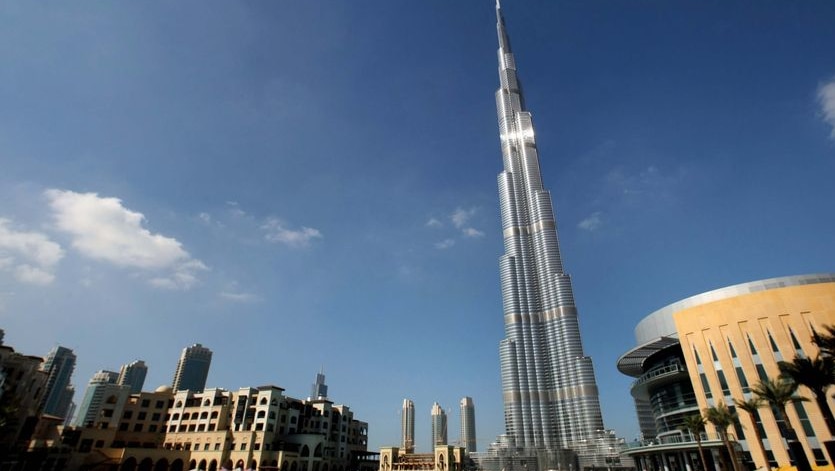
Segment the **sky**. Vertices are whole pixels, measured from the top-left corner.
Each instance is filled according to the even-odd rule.
[[[150,366],[145,389],[171,383],[179,353],[198,342],[215,352],[207,386],[231,389],[275,383],[293,397],[306,398],[317,371],[325,371],[330,397],[369,423],[369,449],[398,444],[402,400],[415,400],[417,450],[429,450],[431,405],[437,401],[449,412],[449,440],[458,440],[458,401],[465,395],[474,399],[480,451],[504,431],[497,345],[504,335],[497,258],[503,253],[496,181],[502,164],[493,95],[498,85],[493,1],[290,1],[278,2],[1,2],[0,15],[0,320],[6,344],[25,354],[45,356],[55,345],[68,346],[79,356],[73,380],[78,402],[92,374],[141,358]],[[835,3],[826,1],[504,1],[503,8],[527,102],[536,128],[543,178],[556,207],[564,263],[574,282],[584,346],[594,361],[605,424],[630,441],[639,434],[627,378],[616,370],[616,361],[635,344],[633,329],[642,318],[673,301],[723,286],[779,276],[835,271],[835,54]]]

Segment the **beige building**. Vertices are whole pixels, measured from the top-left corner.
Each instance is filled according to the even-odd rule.
[[[620,358],[618,365],[620,371],[636,378],[632,391],[645,441],[632,447],[625,453],[636,458],[640,468],[647,470],[692,470],[698,459],[693,438],[681,430],[682,420],[709,407],[724,404],[734,410],[734,401],[752,398],[751,388],[761,379],[779,377],[778,361],[790,361],[796,357],[815,357],[819,351],[812,341],[812,333],[835,323],[835,274],[817,274],[777,278],[735,285],[693,296],[660,309],[641,321],[635,331],[638,345]],[[786,445],[774,414],[768,407],[760,409],[754,422],[746,412],[736,410],[739,420],[730,431],[738,444],[738,452],[749,468],[784,467],[791,465]],[[832,439],[815,402],[796,402],[787,406],[788,419],[796,432],[811,465],[832,470],[832,457],[828,457],[824,442]],[[704,441],[714,466],[718,465],[723,449],[712,426],[708,424]],[[798,391],[799,396],[813,399],[811,392],[801,386]],[[755,436],[759,429],[764,447],[758,446]],[[831,410],[835,404],[830,396],[828,404]]]
[[[2,345],[0,334],[0,406],[10,406],[11,416],[5,418],[10,425],[0,430],[0,455],[8,453],[9,449],[27,441],[34,431],[45,389],[47,378],[47,373],[41,370],[43,358],[36,356],[25,355],[15,352],[13,348]]]
[[[272,469],[286,471],[342,471],[367,468],[367,423],[354,419],[353,413],[347,406],[334,404],[327,399],[299,400],[285,396],[282,388],[274,385],[230,391],[217,388],[198,393],[163,387],[152,393],[132,394],[125,402],[116,396],[106,399],[97,426],[65,430],[63,442],[71,448],[72,461],[69,469],[111,469],[115,466],[120,470],[177,471],[196,469],[212,471],[223,469]]]
[[[436,445],[432,453],[408,453],[396,447],[390,447],[382,448],[380,452],[378,471],[461,471],[465,469],[469,469],[471,465],[465,448],[446,445]]]

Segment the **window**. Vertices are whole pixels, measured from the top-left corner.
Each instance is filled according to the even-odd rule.
[[[729,395],[730,393],[729,387],[725,376],[722,370],[717,370],[717,374],[723,394],[725,395]]]
[[[730,353],[732,357],[732,358],[736,359],[737,357],[737,355],[734,348],[732,343],[731,342],[729,338],[728,340],[728,344]]]
[[[700,357],[697,351],[694,348],[694,351],[693,351],[697,365],[702,365]]]
[[[146,420],[147,414],[146,412],[142,411],[138,413],[137,419],[140,420]]]
[[[155,407],[157,409],[162,409],[164,406],[164,401],[160,400],[158,400],[157,402],[156,400]]]
[[[178,413],[174,413],[176,414],[173,414],[172,420],[176,420],[175,421],[180,419],[180,415]]]
[[[129,427],[129,423],[125,422],[121,422],[123,423],[120,423],[119,430],[122,431],[127,431]]]
[[[134,427],[133,431],[136,432],[142,432],[143,428],[143,424],[141,423],[136,423],[135,425],[134,423]]]
[[[152,420],[155,421],[159,421],[161,417],[161,414],[159,413],[153,413],[152,416]]]
[[[699,377],[700,376],[702,387],[704,391],[705,396],[707,399],[711,399],[712,397],[711,391],[705,374],[704,373],[700,373]]]
[[[215,452],[216,451],[220,450],[221,444],[219,443],[215,443],[214,448]]]
[[[750,388],[743,371],[741,367],[737,366],[735,368],[738,379],[742,389],[743,393],[747,393],[750,392]]]
[[[132,410],[125,410],[123,414],[123,419],[128,419],[132,418]]]
[[[103,409],[101,413],[103,417],[108,417],[108,418],[113,416],[113,409]]]
[[[143,399],[141,402],[141,407],[144,408],[148,408],[150,405],[150,399]]]
[[[749,334],[747,337],[749,348],[751,352],[752,355],[757,355],[758,353],[756,348]]]
[[[209,442],[208,444],[207,442],[205,445],[204,443],[204,447],[203,449],[204,451],[208,451],[210,446]]]
[[[247,444],[245,443],[241,443],[240,449],[241,451],[245,451],[246,449]]]
[[[155,424],[151,424],[149,427],[149,432],[157,432],[158,426]]]
[[[712,344],[713,343],[709,344],[710,349],[712,358],[714,362],[718,362],[719,361],[715,350]]]
[[[810,438],[815,437],[815,433],[804,407],[802,402],[794,402],[795,409],[799,418],[806,437]]]

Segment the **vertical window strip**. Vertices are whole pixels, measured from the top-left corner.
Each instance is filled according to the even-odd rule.
[[[757,349],[756,348],[750,336],[751,335],[746,334],[750,350],[752,355],[758,355]]]

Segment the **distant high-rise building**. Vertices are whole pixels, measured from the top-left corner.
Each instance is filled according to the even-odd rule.
[[[431,408],[431,418],[432,446],[445,445],[448,443],[447,434],[447,417],[446,413],[436,401]]]
[[[42,404],[42,413],[66,419],[72,405],[72,400],[75,390],[70,383],[76,362],[76,356],[71,349],[57,345],[48,355],[41,369],[47,373],[48,377]]]
[[[141,393],[148,369],[143,360],[137,360],[121,367],[116,384],[129,386],[132,394]]]
[[[413,401],[409,399],[404,399],[401,414],[401,448],[407,453],[414,453],[415,449],[414,435],[415,429],[415,409]]]
[[[548,456],[545,462],[539,462],[542,468],[560,467],[556,460],[563,460],[562,450],[571,449],[579,455],[582,466],[606,465],[605,458],[590,444],[597,443],[604,428],[592,360],[583,351],[571,279],[562,264],[555,218],[550,195],[543,182],[531,113],[527,111],[501,7],[496,3],[500,87],[495,94],[504,170],[498,176],[501,216],[505,253],[499,260],[506,337],[500,342],[500,359],[506,431],[512,446],[538,456]]]
[[[311,399],[315,400],[318,399],[327,399],[327,392],[328,388],[325,382],[325,377],[324,372],[322,369],[316,376],[315,382],[312,384],[311,391]]]
[[[460,445],[464,447],[469,454],[477,451],[476,446],[476,438],[475,415],[474,404],[472,398],[467,396],[461,399],[460,404],[460,418],[461,422],[460,437]]]
[[[174,391],[187,390],[195,392],[202,392],[205,388],[212,357],[212,351],[198,343],[183,349],[182,353],[177,366],[172,387]]]
[[[89,382],[86,390],[72,425],[83,427],[93,427],[100,423],[102,418],[101,415],[102,405],[106,402],[114,403],[119,402],[124,402],[130,393],[130,387],[126,385],[121,385],[117,383],[120,377],[119,373],[111,371],[101,370],[94,374]],[[109,418],[103,421],[110,422]]]

